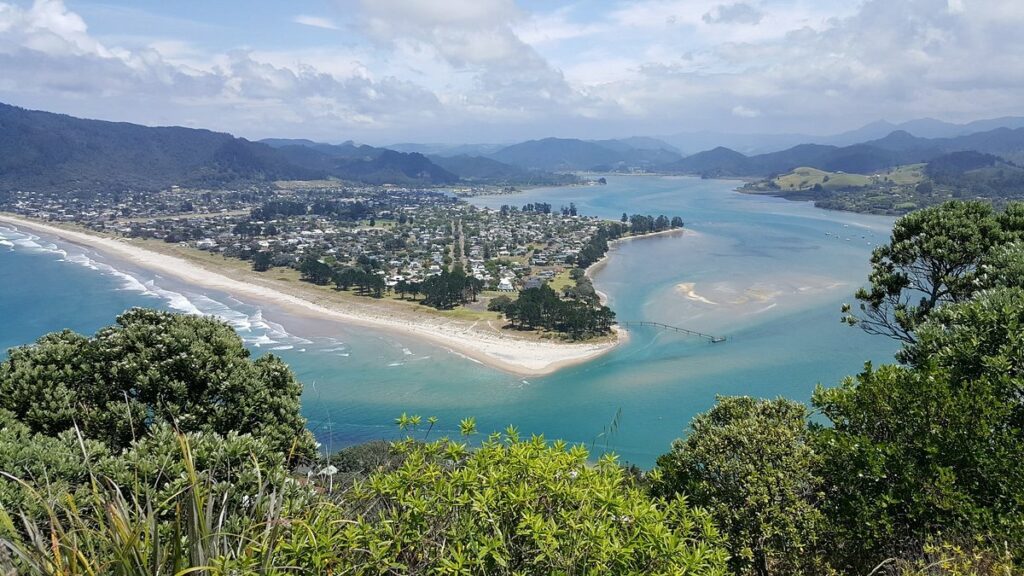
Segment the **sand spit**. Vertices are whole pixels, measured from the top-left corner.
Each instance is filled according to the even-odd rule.
[[[345,323],[381,329],[431,342],[494,368],[525,376],[547,375],[565,367],[589,361],[608,352],[626,339],[624,331],[617,331],[614,339],[593,343],[569,343],[528,338],[477,323],[433,316],[407,309],[398,309],[385,303],[362,298],[357,302],[344,301],[317,287],[280,281],[254,272],[240,272],[233,269],[215,270],[190,259],[156,252],[124,239],[76,230],[0,213],[0,222],[81,245],[128,261],[142,268],[176,278],[194,286],[225,292],[237,298],[272,304],[294,314],[310,318],[327,318]]]

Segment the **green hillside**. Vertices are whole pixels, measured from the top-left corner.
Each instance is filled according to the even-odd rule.
[[[808,167],[800,167],[787,174],[771,179],[780,190],[811,190],[817,185],[829,190],[856,187],[863,187],[871,185],[872,179],[868,176],[838,172],[830,172]]]
[[[780,191],[802,191],[813,190],[817,185],[826,190],[840,190],[852,188],[865,188],[874,185],[915,185],[925,179],[924,170],[925,164],[920,163],[900,166],[868,175],[839,172],[831,172],[809,167],[800,167],[789,173],[770,179]]]

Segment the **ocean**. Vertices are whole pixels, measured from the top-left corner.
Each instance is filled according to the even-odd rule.
[[[897,344],[840,323],[840,307],[867,278],[871,248],[886,241],[894,219],[820,210],[810,204],[736,193],[737,182],[678,177],[609,175],[605,186],[533,189],[522,194],[472,198],[479,206],[548,202],[557,207],[574,203],[582,214],[618,219],[623,212],[682,217],[692,234],[654,237],[617,244],[594,280],[622,321],[659,322],[728,338],[720,344],[653,327],[630,327],[630,341],[599,359],[546,376],[525,378],[503,373],[436,346],[364,328],[294,317],[272,307],[240,301],[229,295],[192,287],[74,245],[0,226],[0,353],[54,330],[70,329],[87,334],[113,322],[117,315],[133,305],[215,315],[231,323],[255,355],[274,353],[289,363],[305,386],[303,411],[326,450],[399,435],[393,420],[403,412],[441,419],[433,434],[456,434],[460,418],[475,417],[482,434],[515,425],[521,432],[585,444],[596,454],[612,450],[624,461],[647,467],[685,432],[691,417],[711,407],[718,395],[782,396],[807,402],[816,384],[831,386],[862,369],[864,362],[891,362]]]

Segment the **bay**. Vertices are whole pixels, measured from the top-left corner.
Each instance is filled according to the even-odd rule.
[[[493,370],[444,349],[373,330],[291,317],[282,311],[185,285],[79,247],[0,228],[0,234],[14,245],[0,249],[0,349],[30,342],[46,332],[67,328],[88,333],[113,322],[115,316],[130,306],[149,306],[185,312],[214,314],[231,322],[255,354],[275,353],[288,362],[305,385],[303,411],[327,449],[373,439],[396,437],[393,419],[403,412],[439,416],[442,428],[432,434],[454,434],[460,418],[475,416],[481,431],[497,431],[514,424],[524,433],[536,433],[590,446],[596,454],[610,449],[626,461],[649,467],[685,429],[692,416],[711,407],[717,395],[783,396],[806,402],[816,384],[837,385],[843,376],[859,372],[865,361],[888,362],[897,348],[893,342],[841,324],[839,310],[868,275],[870,250],[888,238],[893,219],[820,210],[809,204],[738,194],[736,182],[653,176],[607,176],[606,186],[534,189],[520,194],[472,198],[474,204],[491,207],[541,201],[560,206],[574,203],[582,214],[618,219],[623,212],[683,217],[690,234],[653,237],[617,244],[595,277],[596,288],[606,293],[620,320],[661,322],[728,338],[720,344],[650,327],[629,327],[629,341],[597,360],[543,377],[525,379]]]

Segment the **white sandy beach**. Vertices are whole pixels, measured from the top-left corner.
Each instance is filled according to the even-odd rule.
[[[314,301],[310,299],[308,290],[252,273],[242,280],[206,268],[186,259],[149,250],[121,239],[68,229],[0,213],[0,222],[88,247],[128,261],[143,268],[181,280],[191,285],[225,292],[237,298],[273,304],[293,313],[311,318],[327,318],[346,323],[381,329],[426,340],[495,368],[519,375],[532,376],[549,374],[565,367],[585,362],[606,353],[626,339],[625,331],[617,331],[617,340],[597,343],[568,343],[531,340],[499,333],[491,327],[478,327],[477,323],[422,316],[410,312],[402,313],[371,303],[347,303],[325,298]]]

